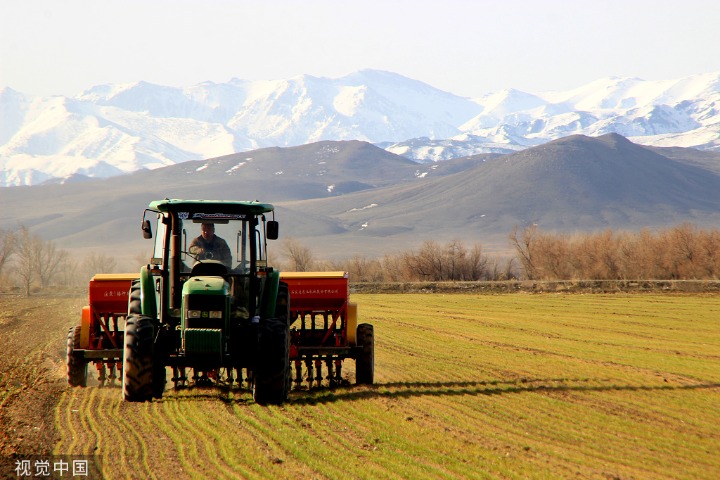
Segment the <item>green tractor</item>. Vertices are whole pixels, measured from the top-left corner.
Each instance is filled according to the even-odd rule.
[[[254,400],[261,404],[282,404],[288,397],[291,382],[290,361],[290,318],[288,285],[281,281],[279,272],[268,266],[266,241],[279,238],[272,205],[254,202],[164,199],[150,203],[143,216],[142,229],[145,238],[154,238],[154,251],[150,263],[142,268],[138,279],[129,279],[128,310],[123,337],[122,374],[123,398],[128,401],[145,401],[162,396],[170,369],[175,386],[246,382],[251,387]]]

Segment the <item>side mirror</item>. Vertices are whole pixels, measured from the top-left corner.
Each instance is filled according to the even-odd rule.
[[[152,237],[152,231],[151,224],[149,220],[144,220],[141,227],[143,234],[143,238],[147,239],[151,239]]]
[[[274,240],[278,239],[279,235],[279,225],[277,221],[272,220],[267,222],[267,227],[266,225],[267,230],[266,235],[267,239]]]

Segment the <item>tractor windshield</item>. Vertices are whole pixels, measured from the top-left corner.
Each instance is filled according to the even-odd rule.
[[[227,219],[218,220],[196,219],[184,219],[182,227],[183,236],[182,245],[182,259],[183,269],[189,270],[197,261],[215,260],[224,264],[228,268],[229,273],[244,274],[249,273],[251,265],[251,253],[254,248],[256,255],[256,268],[262,268],[267,266],[266,251],[265,253],[264,219],[258,222],[254,221],[254,216],[247,219]]]

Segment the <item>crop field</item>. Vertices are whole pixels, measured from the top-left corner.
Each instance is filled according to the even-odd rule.
[[[0,298],[0,473],[15,479],[14,458],[32,455],[90,455],[103,478],[311,478],[326,479],[367,478],[501,478],[720,479],[720,297],[714,295],[646,294],[514,294],[496,295],[454,294],[352,294],[352,300],[358,303],[360,320],[375,325],[375,385],[294,391],[286,405],[263,407],[254,404],[249,391],[194,388],[173,391],[170,384],[162,399],[144,404],[122,402],[119,386],[68,388],[65,383],[64,350],[67,328],[78,323],[83,298]],[[344,371],[353,382],[354,362],[345,361]]]

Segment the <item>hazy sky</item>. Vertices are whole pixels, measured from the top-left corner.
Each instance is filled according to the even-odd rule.
[[[459,95],[473,97],[510,87],[530,92],[570,89],[606,76],[631,76],[651,80],[672,79],[694,74],[720,71],[720,1],[716,0],[403,0],[305,0],[301,1],[279,0],[21,0],[4,2],[0,8],[0,85],[35,95],[75,95],[96,84],[141,81],[184,87],[208,80],[223,83],[234,77],[251,80],[288,78],[303,74],[335,78],[366,68],[392,71]]]

